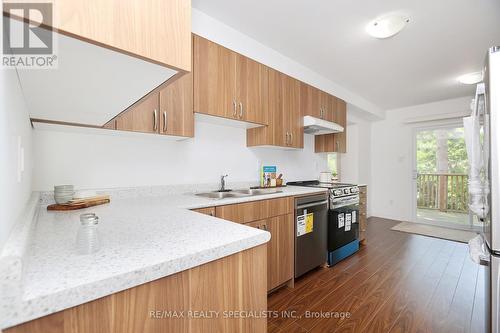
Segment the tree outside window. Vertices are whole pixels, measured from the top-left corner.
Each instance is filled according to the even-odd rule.
[[[340,162],[339,159],[339,155],[336,153],[329,153],[327,159],[328,163],[328,167],[330,171],[332,174],[332,179],[335,180],[339,180],[340,177],[339,172],[340,168],[339,166]]]

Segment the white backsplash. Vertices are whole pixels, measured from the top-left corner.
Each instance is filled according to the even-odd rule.
[[[314,154],[314,136],[304,135],[304,149],[289,150],[266,148],[246,148],[246,129],[195,122],[195,138],[177,142],[164,141],[161,137],[128,137],[38,130],[34,130],[35,156],[34,181],[34,190],[49,191],[57,184],[73,184],[80,189],[155,186],[156,185],[216,184],[222,174],[228,174],[228,186],[235,182],[258,182],[260,166],[265,165],[275,165],[286,181],[306,179],[317,179],[319,172],[327,169],[327,161],[326,154]]]

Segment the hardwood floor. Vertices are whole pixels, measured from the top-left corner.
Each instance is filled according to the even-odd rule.
[[[275,311],[268,321],[268,332],[455,332],[484,332],[484,267],[471,262],[466,244],[389,230],[399,222],[370,217],[368,222],[367,239],[360,251],[331,268],[318,268],[295,281],[295,288],[291,289],[287,287],[279,290],[269,296],[268,305],[270,311]],[[311,318],[312,314],[323,317]]]

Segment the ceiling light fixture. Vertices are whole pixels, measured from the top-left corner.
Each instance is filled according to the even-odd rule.
[[[409,18],[398,14],[389,14],[378,18],[369,23],[366,28],[367,33],[373,37],[381,39],[389,38],[399,33],[406,25],[410,20]]]
[[[483,78],[482,72],[471,72],[473,73],[469,73],[459,76],[457,79],[460,83],[465,84],[475,84],[481,82]]]

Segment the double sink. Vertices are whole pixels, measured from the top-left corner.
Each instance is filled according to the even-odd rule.
[[[197,193],[195,195],[207,198],[216,199],[232,198],[239,197],[245,197],[277,193],[281,193],[283,191],[276,188],[263,189],[261,188],[255,189],[251,189],[228,190]]]

